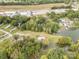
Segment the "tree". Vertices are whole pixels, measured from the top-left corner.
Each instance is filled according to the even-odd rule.
[[[0,16],[0,24],[4,23],[3,22],[3,16]]]
[[[52,49],[48,54],[48,59],[64,59],[63,56],[65,54],[63,50],[60,48],[55,48],[57,49]]]
[[[8,59],[6,53],[4,51],[0,51],[0,59]]]
[[[70,3],[73,1],[71,0],[64,0],[64,3],[70,5]]]
[[[48,59],[46,55],[42,55],[40,59]]]
[[[35,38],[33,38],[27,37],[27,38],[23,36],[23,40],[20,40],[20,37],[19,40],[15,41],[15,43],[11,46],[7,48],[5,52],[7,53],[7,57],[8,55],[10,59],[37,59],[39,55],[41,47],[41,44],[35,41]]]
[[[70,37],[63,37],[59,39],[57,43],[57,45],[61,47],[70,46],[72,43],[72,41]]]

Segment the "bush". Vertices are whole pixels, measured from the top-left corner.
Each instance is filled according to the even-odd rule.
[[[40,43],[36,42],[35,39],[36,38],[28,37],[23,36],[23,40],[20,40],[20,37],[19,40],[18,40],[14,42],[15,41],[7,42],[11,40],[6,40],[8,41],[4,40],[6,41],[1,44],[3,45],[0,45],[0,59],[36,59],[37,56],[37,59],[40,55],[39,56],[40,52],[41,48],[42,48]],[[16,39],[18,38],[13,38]],[[2,47],[1,48],[1,46],[2,46]]]
[[[40,59],[48,59],[46,55],[42,55]]]
[[[75,59],[79,59],[79,52],[77,52],[76,55]]]
[[[68,50],[71,51],[77,51],[78,50],[78,46],[76,44],[72,44],[69,48]]]
[[[59,27],[58,23],[53,21],[49,19],[44,18],[46,17],[40,16],[35,17],[33,20],[32,18],[28,21],[27,22],[22,24],[20,28],[23,30],[28,30],[40,32],[46,32],[52,34],[52,33],[56,33],[58,31]]]
[[[6,53],[4,51],[0,51],[0,59],[8,59]]]
[[[64,54],[63,59],[69,59],[67,55],[65,55]]]
[[[76,42],[78,43],[73,44],[69,47],[69,51],[73,51],[74,52],[75,51],[79,51],[79,41]]]
[[[49,52],[48,57],[48,59],[64,59],[63,55],[65,54],[63,50],[64,49],[58,48],[54,49],[53,49]]]
[[[69,37],[63,37],[59,39],[58,40],[57,45],[61,47],[68,46],[70,46],[72,42],[71,38]]]

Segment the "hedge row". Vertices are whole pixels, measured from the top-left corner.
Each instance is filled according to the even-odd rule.
[[[5,1],[7,0],[2,1],[4,0],[0,0],[0,4],[4,4],[2,5],[8,4],[12,4],[10,5],[15,4],[24,4],[22,5],[26,4],[25,5],[37,4],[41,4],[52,3],[61,3],[65,1],[63,0],[17,0],[9,1],[11,0],[7,1],[9,0]]]

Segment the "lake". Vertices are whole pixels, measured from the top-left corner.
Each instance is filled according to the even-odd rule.
[[[57,33],[57,35],[66,36],[67,36],[71,37],[74,42],[76,42],[79,38],[79,29],[75,30],[63,30]]]

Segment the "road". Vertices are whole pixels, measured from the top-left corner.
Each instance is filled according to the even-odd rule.
[[[28,16],[39,15],[48,13],[53,12],[58,13],[62,13],[66,11],[68,9],[51,9],[53,10],[46,9],[48,10],[44,9],[42,10],[38,10],[28,11],[30,10],[26,11],[10,11],[0,12],[0,15],[7,16],[13,16],[17,14]]]

